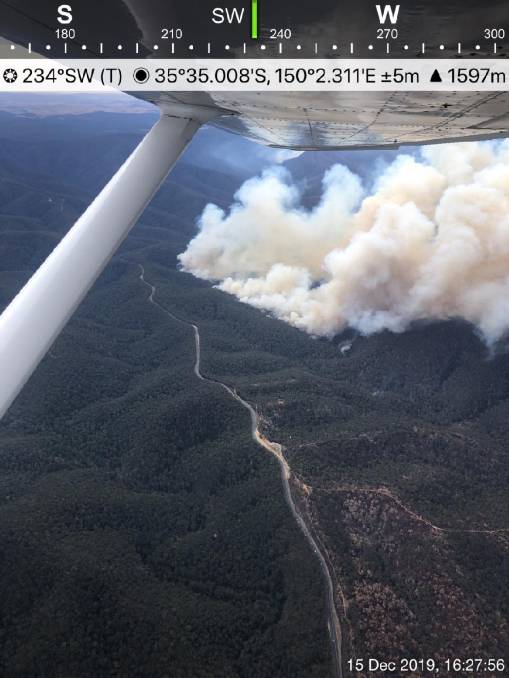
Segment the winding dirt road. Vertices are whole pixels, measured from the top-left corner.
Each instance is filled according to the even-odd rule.
[[[321,486],[314,485],[314,489],[318,489],[327,492],[353,492],[371,494],[375,494],[391,500],[414,520],[427,526],[431,531],[439,533],[478,534],[484,534],[495,535],[509,533],[509,528],[467,528],[443,527],[436,525],[429,519],[413,510],[409,507],[387,487],[365,487],[354,485],[336,485],[332,484],[328,486]]]
[[[233,388],[218,380],[203,375],[201,371],[201,345],[199,329],[197,325],[182,319],[172,313],[155,301],[156,287],[145,279],[145,270],[142,265],[138,264],[140,271],[139,280],[151,291],[147,301],[173,320],[193,328],[195,341],[195,355],[194,372],[197,378],[203,381],[215,384],[227,391],[229,395],[243,406],[249,412],[251,420],[251,434],[254,441],[263,448],[275,456],[280,466],[285,499],[296,521],[319,561],[322,573],[326,583],[328,615],[328,625],[332,649],[334,672],[335,678],[343,678],[342,661],[342,642],[341,629],[334,598],[334,585],[327,562],[316,541],[309,526],[305,521],[293,498],[290,483],[292,475],[291,469],[283,454],[280,444],[267,440],[260,431],[260,417],[252,405],[241,397]]]

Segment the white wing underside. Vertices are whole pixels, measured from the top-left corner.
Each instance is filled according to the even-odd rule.
[[[200,125],[203,117],[198,110],[196,117],[162,117],[11,303],[0,317],[0,419],[48,350],[81,301],[129,232]]]
[[[270,146],[303,150],[317,149],[398,147],[402,145],[501,137],[509,135],[509,92],[293,92],[278,93],[220,92],[168,93],[155,91],[141,95],[158,105],[162,113],[161,119],[0,317],[0,419],[136,221],[201,123],[210,120],[212,124]],[[169,11],[193,13],[192,3],[178,3],[167,0],[112,0],[110,31],[122,24],[124,33],[136,40],[142,35],[146,46],[152,46]],[[37,38],[40,44],[46,42],[55,7],[49,0],[0,0],[2,32],[9,40]],[[462,16],[455,10],[463,4],[458,0],[433,3],[411,0],[408,21],[421,23],[437,13],[451,26],[459,26]],[[359,45],[367,41],[372,4],[366,1],[353,4],[363,10],[356,17],[348,15],[357,27]],[[97,24],[93,10],[103,4],[98,0],[88,0],[83,6],[82,30],[95,35]],[[462,34],[476,35],[486,12],[479,8]],[[336,31],[336,24],[324,9],[315,29]],[[506,9],[502,0],[490,0],[491,17],[505,15]],[[326,9],[334,3],[324,0],[316,3]],[[305,29],[302,39],[314,40]]]

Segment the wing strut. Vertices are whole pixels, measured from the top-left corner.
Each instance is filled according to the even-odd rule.
[[[0,419],[44,356],[77,307],[138,219],[201,124],[199,120],[192,117],[171,117],[163,115],[127,160],[6,309],[0,317]]]

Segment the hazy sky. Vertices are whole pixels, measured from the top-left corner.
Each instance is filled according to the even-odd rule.
[[[116,93],[70,93],[66,94],[60,93],[56,94],[42,93],[37,94],[31,93],[0,93],[0,111],[6,111],[19,114],[28,114],[42,116],[70,114],[80,114],[98,111],[105,111],[119,113],[125,112],[129,113],[146,112],[155,109],[152,104],[120,92]]]

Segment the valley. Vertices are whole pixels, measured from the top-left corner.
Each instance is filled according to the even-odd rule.
[[[349,330],[331,340],[311,337],[177,269],[177,257],[194,233],[196,218],[210,200],[226,209],[245,174],[229,161],[221,174],[199,165],[200,149],[192,147],[29,382],[0,428],[0,547],[1,551],[0,674],[15,678],[112,676],[320,677],[340,675],[350,658],[372,656],[388,661],[406,656],[443,658],[454,656],[505,657],[509,651],[509,524],[507,430],[509,407],[509,355],[503,342],[491,353],[468,324],[456,320],[418,324],[401,334],[383,332],[366,338]],[[0,303],[3,307],[89,202],[98,184],[143,131],[141,123],[121,136],[100,130],[107,123],[82,124],[83,138],[74,140],[84,160],[73,167],[59,138],[29,139],[0,174]],[[286,164],[306,187],[306,200],[313,203],[324,166],[341,158],[308,154]],[[106,146],[109,160],[96,175],[93,160]],[[50,177],[47,152],[55,157]],[[247,151],[240,140],[239,158]]]

